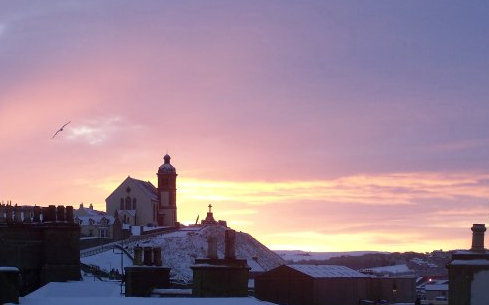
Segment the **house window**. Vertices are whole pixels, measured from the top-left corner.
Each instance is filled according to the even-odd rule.
[[[108,238],[108,234],[107,229],[100,229],[99,232],[99,237],[102,238]]]
[[[104,216],[100,221],[101,226],[107,226],[108,224],[108,218],[107,220]]]
[[[133,198],[133,208],[131,209],[136,210],[136,206],[137,202],[136,198]]]

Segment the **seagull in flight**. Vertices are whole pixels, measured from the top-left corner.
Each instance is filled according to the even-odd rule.
[[[56,132],[53,136],[52,139],[54,139],[57,134],[62,131],[63,131],[64,127],[70,123],[72,122],[70,121],[65,124],[57,131]]]

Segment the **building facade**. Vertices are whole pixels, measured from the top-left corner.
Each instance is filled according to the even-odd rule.
[[[94,210],[92,204],[87,208],[80,204],[80,208],[74,211],[75,222],[80,225],[80,238],[95,238],[115,240],[121,239],[122,235],[122,224],[118,217],[115,217],[105,212]]]
[[[155,187],[151,182],[136,179],[129,176],[106,199],[106,210],[109,215],[115,215],[116,211],[120,221],[124,224],[136,226],[162,226],[173,227],[177,226],[176,185],[176,170],[170,162],[170,157],[168,154],[164,156],[164,162],[158,169],[157,175],[158,181],[158,187]]]

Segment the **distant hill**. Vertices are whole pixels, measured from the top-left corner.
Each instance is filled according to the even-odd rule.
[[[383,274],[393,273],[402,274],[410,273],[419,276],[447,276],[446,264],[450,261],[451,256],[451,252],[435,251],[431,253],[424,253],[408,252],[402,253],[396,252],[392,253],[384,252],[357,251],[351,252],[315,252],[293,251],[274,251],[278,254],[288,263],[293,264],[343,265],[356,270],[368,269],[374,273]]]
[[[124,247],[131,253],[136,245],[143,247],[162,247],[162,255],[163,265],[171,268],[170,278],[184,282],[188,282],[192,280],[192,271],[189,267],[194,264],[195,258],[202,258],[206,256],[207,252],[207,237],[211,235],[217,237],[218,253],[218,257],[223,259],[225,250],[224,241],[224,236],[226,228],[222,226],[211,226],[185,227],[175,232],[163,234],[144,240],[126,243]],[[240,232],[236,232],[236,258],[247,258],[249,267],[252,267],[252,271],[266,271],[285,263],[285,261],[277,254],[270,250],[247,233]],[[108,271],[115,266],[120,266],[120,256],[109,251],[97,255],[81,258],[82,263],[95,265],[99,265],[100,268]],[[126,262],[125,265],[131,264]]]
[[[362,251],[340,252],[310,252],[298,250],[274,250],[274,252],[281,256],[284,260],[290,263],[312,260],[322,261],[323,260],[327,260],[334,257],[349,256],[361,256],[367,254],[380,253],[384,253],[386,252],[368,251]]]

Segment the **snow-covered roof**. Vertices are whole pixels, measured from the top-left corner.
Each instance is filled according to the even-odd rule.
[[[257,261],[252,258],[247,258],[247,262],[248,266],[252,269],[249,271],[254,272],[265,272],[266,270],[260,265],[259,265]]]
[[[292,268],[300,272],[310,276],[314,278],[339,278],[337,277],[349,278],[356,277],[360,278],[369,277],[359,272],[344,266],[332,265],[288,265],[288,267]]]
[[[79,209],[75,210],[74,210],[73,214],[75,217],[78,216],[92,216],[107,215],[106,212],[95,210],[92,208],[87,208],[83,206],[80,206]]]
[[[429,284],[425,286],[425,290],[428,291],[448,291],[448,284]]]
[[[485,266],[489,265],[489,260],[487,259],[479,259],[463,260],[459,259],[458,261],[457,259],[450,262],[450,265],[461,265],[480,266]]]
[[[78,216],[74,218],[77,219],[81,222],[78,223],[81,225],[89,225],[90,221],[90,219],[92,219],[96,225],[100,225],[102,220],[104,218],[108,220],[108,224],[106,225],[110,225],[114,223],[115,219],[114,217],[106,215],[97,215],[93,216]]]
[[[168,305],[225,305],[229,304],[240,305],[275,305],[271,303],[258,300],[252,297],[232,298],[165,298],[163,302],[161,298],[146,298],[134,297],[128,298],[120,295],[120,284],[116,282],[106,282],[87,280],[89,281],[71,282],[61,283],[55,282],[51,282],[30,294],[20,298],[20,304],[25,305],[59,305],[57,304],[84,305],[88,304],[95,305],[159,305],[163,303]]]
[[[402,265],[396,265],[390,266],[378,267],[365,269],[363,270],[368,270],[373,272],[376,273],[384,273],[382,272],[391,273],[403,273],[412,271],[408,268],[408,266],[404,264],[400,264]]]

